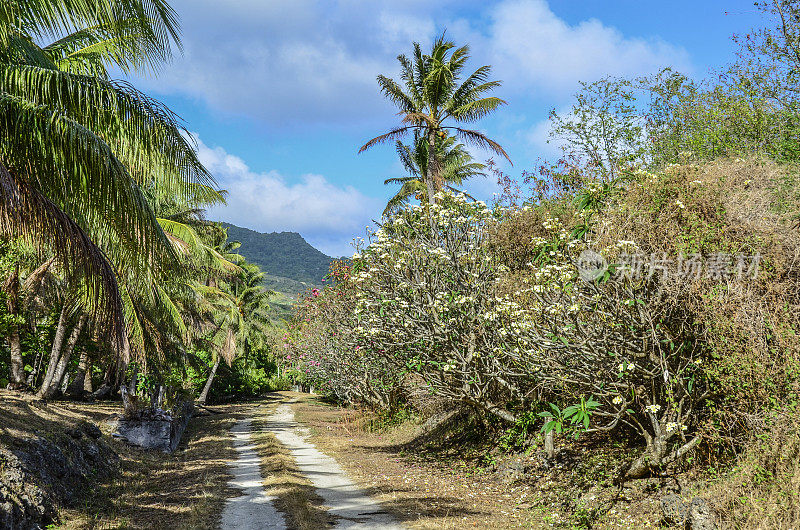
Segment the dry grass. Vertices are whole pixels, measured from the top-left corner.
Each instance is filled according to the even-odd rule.
[[[800,520],[800,422],[795,418],[780,417],[774,419],[775,424],[767,435],[754,436],[750,450],[741,456],[738,463],[727,476],[712,489],[713,497],[723,516],[723,528],[784,529],[796,529]]]
[[[512,486],[496,482],[492,477],[472,474],[468,468],[449,468],[449,464],[426,458],[422,455],[406,454],[399,447],[419,433],[417,425],[406,423],[383,433],[370,432],[370,419],[357,411],[330,406],[312,397],[305,396],[293,406],[297,419],[310,427],[313,441],[318,448],[336,459],[358,486],[379,500],[383,509],[410,528],[437,529],[482,528],[539,528],[542,522],[539,513],[531,510],[532,493],[524,486]]]
[[[273,434],[265,430],[263,426],[268,415],[272,413],[273,407],[265,406],[259,407],[253,416],[252,429],[252,437],[261,460],[261,472],[264,479],[264,485],[269,495],[274,496],[276,508],[284,514],[290,528],[301,530],[316,530],[332,526],[335,521],[323,505],[323,499],[317,495],[311,482],[303,476],[289,450],[277,441]]]
[[[115,529],[120,528],[143,529],[161,528],[182,529],[216,528],[226,499],[236,493],[227,486],[229,478],[227,462],[237,457],[228,432],[238,415],[250,407],[241,405],[216,408],[223,413],[193,418],[178,449],[172,454],[141,450],[105,436],[105,440],[120,456],[120,474],[109,481],[97,484],[93,492],[87,492],[84,505],[63,510],[60,514],[65,529]],[[60,431],[83,420],[95,422],[107,435],[109,430],[104,421],[110,414],[120,412],[119,404],[107,403],[95,404],[56,402],[46,404],[5,392],[0,392],[0,441],[12,445],[31,435]]]
[[[630,186],[614,209],[608,212],[606,223],[598,238],[599,247],[618,239],[634,240],[644,253],[665,253],[672,257],[701,253],[707,258],[715,253],[761,255],[757,278],[679,280],[664,286],[674,305],[683,308],[703,330],[702,340],[713,362],[707,369],[720,386],[718,400],[730,414],[722,419],[721,436],[733,436],[758,427],[764,408],[791,398],[799,392],[800,354],[800,234],[796,221],[800,208],[800,198],[797,169],[757,159],[736,159],[703,164],[672,167],[656,176]]]
[[[6,445],[13,446],[40,433],[46,433],[56,430],[60,431],[76,425],[82,421],[90,421],[97,424],[102,428],[104,420],[110,415],[121,410],[118,405],[105,403],[90,404],[84,403],[56,402],[46,403],[39,400],[35,400],[30,396],[16,392],[0,390],[0,442]]]
[[[172,455],[123,446],[120,451],[122,459],[122,474],[110,483],[100,487],[95,497],[89,501],[84,509],[66,514],[69,522],[63,527],[68,529],[155,528],[192,529],[217,527],[226,498],[237,494],[226,486],[230,477],[226,464],[236,457],[228,432],[235,420],[232,413],[193,418],[179,447]]]

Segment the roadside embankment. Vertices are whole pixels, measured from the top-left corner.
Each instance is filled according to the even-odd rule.
[[[24,529],[43,528],[50,524],[66,529],[126,528],[139,529],[161,528],[180,529],[217,528],[226,498],[237,494],[228,487],[229,474],[228,463],[237,456],[228,430],[253,404],[241,404],[214,407],[215,414],[203,413],[192,419],[177,450],[171,454],[140,449],[110,437],[110,427],[105,420],[120,410],[120,403],[41,402],[15,392],[0,391],[0,528]]]

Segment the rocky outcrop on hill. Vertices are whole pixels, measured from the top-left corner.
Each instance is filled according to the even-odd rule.
[[[119,457],[104,440],[100,429],[94,424],[85,422],[56,432],[38,433],[34,436],[20,440],[14,446],[0,445],[0,528],[12,530],[38,530],[57,522],[58,507],[69,507],[74,505],[89,492],[93,483],[114,473],[118,467]]]

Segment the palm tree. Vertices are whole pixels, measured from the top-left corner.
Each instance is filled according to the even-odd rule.
[[[429,162],[427,138],[416,132],[412,146],[404,144],[398,140],[396,144],[396,149],[402,165],[409,175],[404,177],[386,179],[384,185],[400,184],[401,188],[389,201],[383,213],[387,217],[404,205],[412,198],[417,198],[424,201],[428,198],[425,194],[425,183],[428,179],[428,172]],[[436,146],[437,152],[436,159],[440,161],[439,177],[433,182],[453,191],[460,191],[453,186],[461,186],[465,180],[477,176],[485,176],[485,165],[474,161],[463,144],[456,144],[456,139],[448,135],[445,139],[436,139]]]
[[[169,57],[169,44],[171,40],[177,42],[179,29],[175,12],[165,0],[4,0],[0,5],[0,47],[7,47],[23,36],[31,36],[38,38],[65,33],[77,27],[81,28],[106,27],[120,37],[135,31],[147,35],[146,44],[158,52],[163,60]]]
[[[248,355],[252,348],[262,345],[270,324],[269,313],[269,298],[273,293],[263,287],[264,275],[256,265],[243,263],[241,267],[241,271],[231,283],[222,286],[224,295],[217,296],[216,301],[217,312],[214,332],[211,339],[214,362],[208,378],[198,398],[199,403],[205,402],[222,358],[230,365],[238,354]]]
[[[400,55],[402,84],[380,74],[377,79],[383,94],[398,107],[402,125],[370,140],[360,148],[362,152],[377,144],[399,139],[413,130],[428,141],[428,170],[424,177],[429,202],[433,203],[436,186],[441,187],[441,162],[437,157],[436,140],[446,138],[448,129],[458,138],[469,144],[488,149],[510,160],[506,152],[498,143],[478,131],[447,124],[454,122],[458,124],[475,122],[507,102],[497,97],[483,97],[486,93],[499,86],[502,82],[490,80],[491,66],[482,66],[460,82],[461,76],[469,57],[469,47],[465,46],[453,50],[455,44],[442,35],[434,43],[430,54],[423,54],[418,43],[413,44],[414,50],[413,59]]]
[[[96,322],[112,329],[113,342],[124,352],[127,342],[123,297],[118,282],[121,270],[141,280],[143,285],[152,285],[155,279],[166,277],[179,259],[151,209],[141,189],[149,188],[164,196],[182,196],[190,184],[202,184],[210,197],[215,195],[212,176],[204,169],[177,116],[164,106],[122,82],[111,81],[105,68],[113,65],[125,71],[150,69],[170,56],[171,43],[178,43],[175,12],[162,0],[5,0],[0,8],[0,232],[22,237],[53,253],[70,283],[77,286],[78,304],[97,316]],[[36,45],[45,38],[74,31],[49,46]]]

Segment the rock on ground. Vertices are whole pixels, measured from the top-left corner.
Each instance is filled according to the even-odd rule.
[[[663,517],[663,522],[668,525],[681,528],[687,527],[692,530],[713,530],[717,529],[716,518],[714,511],[705,499],[698,497],[693,498],[691,503],[687,503],[678,494],[670,494],[661,498],[661,506]]]

